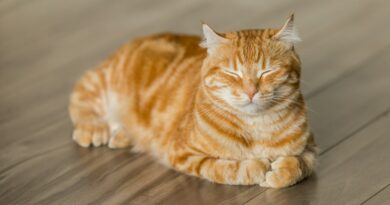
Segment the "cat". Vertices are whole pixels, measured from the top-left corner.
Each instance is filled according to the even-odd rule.
[[[74,126],[73,139],[82,147],[106,145],[111,148],[123,148],[133,146],[134,150],[151,154],[160,162],[178,171],[203,178],[213,182],[234,185],[250,185],[257,184],[264,187],[280,188],[292,185],[312,174],[315,168],[317,153],[317,147],[309,127],[304,100],[300,90],[300,78],[301,62],[293,46],[300,40],[294,25],[294,18],[292,14],[283,26],[277,29],[254,29],[223,33],[216,32],[207,25],[203,23],[204,40],[197,36],[165,33],[139,38],[125,45],[96,69],[88,71],[76,84],[70,100],[69,112]]]

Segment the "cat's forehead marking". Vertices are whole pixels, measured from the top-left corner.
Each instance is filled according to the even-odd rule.
[[[234,69],[232,70],[240,71],[240,72],[244,70],[245,68],[244,64],[237,58],[233,58],[230,62],[230,67]]]
[[[263,55],[259,58],[259,61],[257,63],[257,68],[260,68],[258,69],[264,71],[270,69],[271,65],[270,60],[270,58]]]
[[[233,72],[235,73],[241,77],[243,76],[242,71],[244,68],[244,67],[238,60],[233,58],[230,62],[229,60],[229,65],[228,69],[231,71],[235,71]]]
[[[248,61],[244,60],[244,61],[239,58],[239,56],[236,56],[232,58],[231,59],[229,62],[229,67],[233,69],[234,70],[242,70],[249,67],[252,67],[252,65],[255,65],[255,67],[260,69],[263,70],[267,70],[270,66],[270,58],[260,53],[259,49],[255,49],[257,50],[257,55],[258,55],[257,59],[254,60],[256,61]]]
[[[261,57],[257,64],[257,68],[258,68],[256,75],[258,77],[259,77],[265,72],[271,69],[270,58],[267,58],[263,56],[264,57]]]

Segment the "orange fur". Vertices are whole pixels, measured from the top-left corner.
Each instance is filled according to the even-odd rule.
[[[279,188],[291,185],[311,174],[314,168],[316,153],[316,146],[309,129],[303,97],[299,89],[300,61],[294,49],[293,44],[297,38],[292,31],[293,17],[280,29],[270,29],[248,30],[218,34],[204,24],[205,40],[200,48],[201,39],[196,36],[168,34],[162,34],[138,39],[124,46],[112,57],[95,70],[88,71],[76,85],[71,97],[69,110],[74,126],[73,138],[81,147],[107,145],[111,148],[121,148],[133,145],[134,149],[152,154],[163,163],[179,171],[204,178],[214,182],[228,184],[259,184],[263,186]]]

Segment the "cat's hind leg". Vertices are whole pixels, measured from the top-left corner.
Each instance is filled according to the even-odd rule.
[[[119,102],[114,92],[110,91],[106,78],[105,73],[103,69],[98,69],[89,71],[84,75],[76,85],[74,90],[71,96],[69,110],[74,127],[73,136],[73,140],[81,146],[83,147],[108,145],[111,148],[121,148],[128,147],[130,144],[129,136],[121,124],[118,118],[119,108],[120,110]]]

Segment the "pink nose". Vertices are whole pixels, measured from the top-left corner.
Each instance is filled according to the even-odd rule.
[[[251,102],[252,100],[253,102],[253,97],[256,95],[257,91],[256,89],[248,89],[250,90],[245,90],[245,92],[248,96]]]

